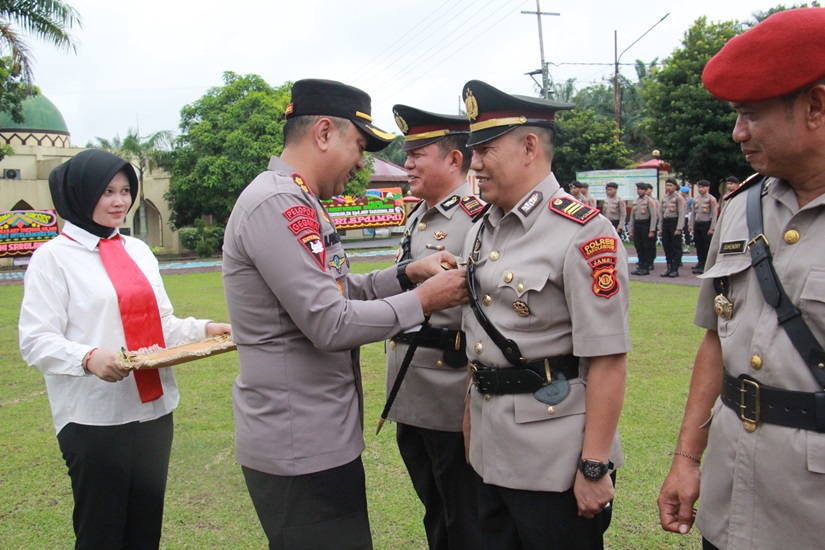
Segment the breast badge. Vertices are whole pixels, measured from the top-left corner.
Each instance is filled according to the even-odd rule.
[[[609,298],[619,292],[619,282],[616,275],[616,271],[615,266],[618,259],[614,256],[602,256],[589,261],[588,264],[593,270],[592,274],[593,282],[591,287],[594,295],[604,298]]]
[[[732,302],[727,297],[720,293],[714,299],[714,310],[721,319],[728,320],[732,319],[734,311],[734,307]]]
[[[447,237],[447,234],[442,231],[438,230],[439,231],[434,232],[434,238],[437,240],[442,240]]]
[[[520,300],[518,300],[513,303],[513,307],[517,314],[521,317],[528,317],[530,314],[530,309],[527,303]]]

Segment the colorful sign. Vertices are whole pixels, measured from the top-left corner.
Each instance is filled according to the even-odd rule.
[[[57,217],[54,211],[43,211],[22,210],[16,211],[0,212],[0,257],[4,257],[30,255],[41,245],[58,235]]]
[[[339,231],[356,229],[403,226],[405,222],[406,217],[402,199],[402,192],[400,188],[389,188],[391,189],[367,190],[366,196],[356,198],[352,197],[334,197],[330,200],[321,201]]]

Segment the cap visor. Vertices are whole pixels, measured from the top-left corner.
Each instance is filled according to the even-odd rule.
[[[387,147],[392,142],[396,135],[384,131],[364,121],[357,119],[349,119],[367,136],[367,142],[366,151],[371,152],[377,152]]]
[[[514,129],[519,126],[502,126],[475,131],[471,131],[467,143],[468,147],[474,146],[496,138]]]

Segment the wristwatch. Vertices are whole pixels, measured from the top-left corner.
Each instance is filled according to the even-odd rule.
[[[397,278],[403,291],[407,291],[412,289],[416,286],[409,278],[406,273],[406,269],[411,260],[405,260],[398,263],[397,266]]]
[[[579,466],[579,469],[582,473],[585,479],[589,481],[597,481],[607,474],[609,470],[614,469],[614,464],[609,461],[606,464],[597,460],[591,459],[581,459]]]

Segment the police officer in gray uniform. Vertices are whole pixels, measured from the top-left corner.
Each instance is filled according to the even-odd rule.
[[[367,512],[363,463],[363,410],[358,345],[383,339],[423,323],[426,314],[458,305],[464,300],[466,284],[460,270],[443,271],[441,262],[455,262],[447,252],[431,256],[405,266],[363,275],[353,274],[336,228],[319,201],[342,193],[345,183],[363,167],[363,152],[380,150],[394,137],[371,124],[369,95],[360,90],[334,81],[310,79],[294,83],[291,102],[286,108],[283,155],[271,158],[268,170],[256,177],[240,195],[226,227],[223,262],[224,287],[241,369],[233,387],[236,456],[271,549],[336,548],[372,548]],[[402,293],[402,283],[423,283],[411,292]]]
[[[679,193],[679,188],[675,179],[670,178],[666,179],[666,196],[661,199],[661,222],[660,233],[667,263],[667,271],[659,276],[672,278],[679,277],[678,268],[681,263],[682,249],[682,231],[684,226],[686,207],[684,200]]]
[[[695,523],[704,538],[703,549],[821,549],[825,538],[825,349],[825,253],[821,242],[825,231],[825,32],[825,9],[801,8],[776,13],[732,39],[705,65],[703,83],[714,96],[731,104],[737,115],[732,135],[757,175],[727,197],[714,234],[704,273],[694,323],[707,330],[696,357],[687,404],[670,471],[662,487],[658,501],[661,524],[667,530],[685,535]]]
[[[601,212],[613,225],[619,235],[623,234],[626,217],[626,202],[617,195],[618,184],[614,182],[610,182],[605,185],[606,191],[606,197],[603,201],[602,205]]]
[[[470,461],[477,473],[482,538],[485,548],[601,548],[610,517],[615,468],[623,462],[616,428],[623,401],[626,373],[625,359],[629,344],[626,253],[611,224],[594,209],[580,203],[564,192],[550,170],[555,146],[554,118],[557,111],[573,105],[504,93],[476,79],[465,84],[463,95],[471,128],[472,164],[482,195],[492,206],[469,234],[464,246],[472,308],[466,306],[463,321],[475,387],[470,392]]]
[[[647,195],[647,184],[643,182],[636,183],[638,197],[631,209],[630,226],[630,237],[633,241],[637,254],[637,268],[632,274],[642,276],[648,275],[653,268],[653,261],[656,256],[651,256],[651,240],[655,249],[656,201]]]
[[[706,180],[701,180],[696,184],[700,194],[694,198],[692,211],[690,232],[693,234],[697,252],[698,262],[692,271],[695,275],[703,273],[711,239],[715,229],[717,218],[717,200],[709,193],[710,183]]]
[[[435,550],[478,548],[481,543],[478,525],[477,504],[473,471],[466,461],[462,424],[467,386],[466,338],[461,330],[461,308],[457,307],[433,314],[424,328],[400,333],[389,340],[387,352],[387,389],[390,393],[413,338],[417,345],[388,417],[397,422],[396,440],[414,487],[425,508],[424,524],[429,548]],[[401,266],[414,260],[445,250],[459,256],[464,239],[484,204],[473,193],[467,178],[471,154],[466,145],[469,129],[466,116],[439,115],[404,105],[395,105],[393,109],[397,125],[406,137],[403,149],[408,155],[404,166],[408,173],[411,195],[422,199],[408,218],[397,264]]]

